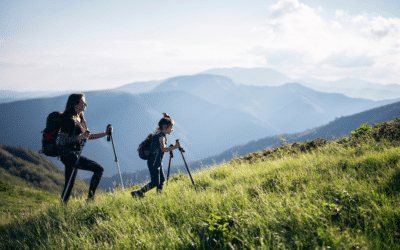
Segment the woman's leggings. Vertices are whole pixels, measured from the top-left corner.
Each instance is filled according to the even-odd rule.
[[[77,165],[77,168],[80,169],[94,172],[90,184],[89,192],[88,197],[89,199],[93,197],[98,186],[103,173],[104,169],[101,165],[85,157],[81,156]],[[74,167],[77,160],[77,156],[73,154],[69,154],[66,156],[59,157],[65,166],[65,184],[63,192],[61,197],[64,197],[64,193],[66,192],[64,202],[68,202],[71,194],[72,188],[73,188],[77,173],[77,171],[75,171],[73,176],[71,177],[72,172]],[[66,190],[70,177],[71,181],[67,191]]]

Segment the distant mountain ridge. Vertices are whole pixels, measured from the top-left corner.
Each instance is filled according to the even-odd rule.
[[[236,67],[232,68],[220,68],[207,70],[200,73],[201,74],[209,74],[220,75],[225,76],[230,78],[234,81],[239,84],[245,85],[264,86],[279,86],[284,84],[293,82],[293,79],[292,79],[277,71],[272,69],[264,68],[243,68]]]
[[[180,91],[185,91],[226,108],[239,110],[250,114],[279,131],[279,133],[292,133],[307,130],[326,123],[338,117],[352,114],[394,102],[394,100],[387,100],[376,102],[370,100],[350,98],[340,94],[330,94],[319,92],[296,83],[289,83],[279,86],[261,86],[241,85],[234,82],[229,77],[217,75],[203,74],[197,75],[183,76],[171,78],[163,82],[154,88],[151,92]]]
[[[140,82],[136,82],[129,84],[124,85],[120,87],[116,88],[118,90],[128,92],[133,94],[137,94],[149,92],[150,91],[163,81],[159,81],[153,80],[155,81]]]
[[[32,99],[41,98],[46,98],[58,96],[63,95],[70,93],[72,93],[75,91],[36,91],[18,92],[14,91],[0,90],[0,104],[3,103],[7,103],[16,101]]]
[[[201,72],[200,74],[212,74],[226,76],[230,78],[235,82],[245,85],[264,86],[279,86],[288,83],[292,83],[296,82],[301,84],[306,87],[322,92],[329,93],[340,93],[352,98],[362,98],[377,101],[391,99],[396,99],[400,98],[400,84],[389,84],[387,85],[369,82],[364,80],[347,78],[336,81],[327,81],[310,78],[301,78],[297,79],[288,77],[281,73],[275,70],[267,68],[241,68],[235,67],[233,68],[226,68],[212,69]]]

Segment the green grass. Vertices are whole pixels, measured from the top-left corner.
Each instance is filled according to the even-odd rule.
[[[302,144],[288,145],[236,159],[230,162],[192,173],[199,192],[194,191],[191,181],[187,175],[176,175],[171,178],[163,193],[158,196],[154,190],[147,193],[145,198],[138,200],[130,196],[131,188],[98,195],[94,203],[86,203],[84,198],[76,197],[65,207],[57,203],[42,208],[36,213],[21,218],[1,227],[0,248],[11,249],[400,249],[400,149],[397,139],[385,136],[373,137],[376,127],[365,134],[353,135],[338,141],[318,143],[319,140]],[[388,125],[399,128],[400,120]]]
[[[16,218],[24,217],[27,214],[32,214],[36,210],[42,208],[44,204],[50,204],[59,201],[59,195],[53,194],[49,192],[43,190],[30,188],[24,188],[17,185],[13,190],[0,192],[0,225],[8,224]]]

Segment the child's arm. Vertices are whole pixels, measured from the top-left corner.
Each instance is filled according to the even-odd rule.
[[[173,151],[171,150],[178,149],[180,147],[180,143],[178,142],[174,145],[176,146],[173,146],[165,147],[164,140],[161,136],[159,139],[160,144],[160,148],[163,153]]]

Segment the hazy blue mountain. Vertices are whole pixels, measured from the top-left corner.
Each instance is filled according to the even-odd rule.
[[[240,85],[236,83],[229,78],[224,76],[205,74],[198,74],[200,75],[181,76],[168,79],[160,84],[152,90],[152,92],[173,91],[185,91],[202,98],[211,103],[217,104],[226,108],[239,110],[254,115],[255,115],[253,108],[258,106],[257,101],[255,101],[249,92],[247,86]],[[269,122],[264,120],[265,124]]]
[[[135,82],[130,84],[127,84],[117,88],[115,89],[126,92],[133,94],[145,93],[148,92],[154,88],[162,82],[163,81],[159,81],[154,80],[154,81],[139,82]]]
[[[370,100],[351,98],[344,96],[346,95],[319,92],[296,83],[290,83],[279,86],[261,86],[241,85],[236,83],[229,78],[224,76],[205,74],[183,76],[171,78],[163,82],[153,89],[152,92],[173,91],[185,91],[198,96],[210,102],[226,108],[234,109],[245,112],[251,115],[276,129],[280,133],[291,133],[298,132],[313,128],[329,122],[339,116],[345,116],[390,103],[394,102],[394,100],[388,100],[376,102]]]
[[[351,115],[369,109],[395,102],[395,100],[374,101],[356,98],[350,98],[341,94],[319,92],[305,87],[299,84],[293,83],[275,87],[250,87],[252,95],[264,109],[256,116],[261,119],[269,121],[274,126],[280,128],[281,133],[291,133],[298,132],[313,128],[329,122],[337,117]]]
[[[386,85],[374,83],[357,79],[348,78],[337,81],[332,82],[326,81],[306,78],[296,80],[303,85],[318,91],[329,93],[341,93],[347,96],[355,98],[363,98],[373,100],[375,101],[391,99],[396,99],[400,98],[400,85],[396,84],[390,84]]]
[[[11,91],[3,90],[1,91],[0,92],[0,103],[7,103],[20,100],[34,99],[37,98],[52,97],[64,95],[69,93],[73,93],[75,91],[31,91],[23,92]]]
[[[290,78],[275,70],[266,68],[221,68],[217,69],[211,69],[200,73],[203,74],[209,74],[220,75],[228,77],[238,84],[260,86],[278,86],[295,82],[299,83],[306,87],[322,92],[329,93],[338,93],[343,94],[349,97],[356,98],[370,99],[375,101],[400,98],[400,85],[396,84],[391,84],[385,85],[366,81],[358,79],[354,79],[348,78],[333,82],[320,80],[311,78],[304,78],[296,79]]]
[[[210,69],[200,73],[203,74],[210,74],[226,76],[230,78],[235,82],[239,84],[247,85],[262,86],[277,86],[282,85],[286,83],[293,82],[293,79],[292,79],[277,71],[272,69],[264,68],[243,68],[236,67],[232,68],[226,68]]]

